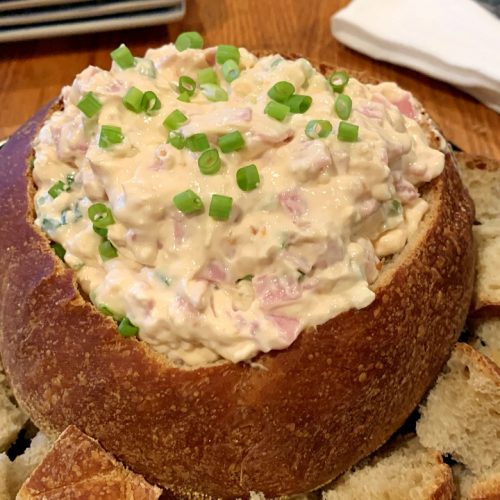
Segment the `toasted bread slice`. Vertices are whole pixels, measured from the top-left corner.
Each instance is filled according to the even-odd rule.
[[[500,440],[498,436],[500,428],[500,368],[489,359],[467,344],[457,344],[445,369],[428,396],[427,401],[421,409],[421,417],[417,424],[417,433],[422,444],[426,447],[436,449],[442,453],[449,454],[456,460],[462,463],[476,475],[483,474],[500,463]]]
[[[51,500],[69,498],[74,499],[103,498],[117,500],[125,499],[144,500],[153,500],[159,498],[162,492],[159,488],[152,486],[141,477],[126,469],[113,458],[95,441],[73,426],[69,426],[59,437],[40,465],[35,470],[22,487],[18,494],[17,498],[21,500],[31,500],[40,499]]]
[[[440,454],[435,451],[423,448],[416,437],[397,443],[393,449],[381,451],[368,460],[361,466],[356,467],[352,472],[345,473],[327,489],[323,493],[323,500],[351,500],[355,499],[372,500],[398,500],[404,498],[410,498],[414,500],[423,500],[452,499],[453,482],[451,468],[444,463]]]

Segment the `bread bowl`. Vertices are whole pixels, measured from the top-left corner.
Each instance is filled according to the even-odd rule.
[[[375,297],[367,307],[345,311],[319,326],[306,328],[289,347],[255,355],[247,362],[217,361],[201,366],[179,366],[143,342],[119,336],[114,321],[97,310],[77,286],[75,274],[53,254],[47,236],[36,226],[33,199],[36,190],[30,174],[33,141],[45,120],[62,106],[58,100],[40,111],[10,139],[1,154],[0,206],[3,220],[0,230],[0,262],[2,269],[2,302],[0,352],[17,399],[36,424],[48,434],[56,434],[72,423],[94,438],[131,469],[151,481],[180,494],[200,493],[218,497],[234,497],[260,490],[269,497],[309,491],[327,483],[385,442],[417,405],[447,359],[464,322],[470,300],[473,276],[473,255],[471,245],[472,205],[458,177],[449,151],[442,174],[421,188],[421,196],[427,200],[430,208],[407,244],[396,256],[386,258],[376,281],[370,285]],[[434,146],[440,141],[423,112],[419,116]],[[333,69],[322,64],[323,74]]]

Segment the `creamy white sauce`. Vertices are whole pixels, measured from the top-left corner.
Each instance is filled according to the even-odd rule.
[[[156,76],[146,76],[135,67],[124,71],[113,64],[110,72],[89,66],[62,93],[65,108],[49,117],[36,139],[33,177],[38,189],[35,198],[38,225],[56,242],[64,245],[66,263],[75,270],[79,283],[97,306],[103,306],[139,326],[139,337],[176,362],[194,365],[224,358],[234,362],[251,359],[258,353],[288,347],[305,327],[318,325],[346,310],[366,307],[375,297],[369,286],[378,276],[379,258],[401,251],[428,208],[415,187],[441,174],[444,163],[443,153],[430,148],[421,129],[413,118],[412,97],[394,84],[364,85],[352,78],[344,91],[354,102],[349,122],[359,125],[359,140],[354,143],[340,142],[335,135],[340,121],[333,110],[335,97],[324,78],[306,60],[286,61],[275,55],[259,59],[241,48],[241,75],[231,84],[225,83],[218,65],[213,65],[230,97],[227,102],[210,102],[198,90],[190,103],[179,102],[176,87],[179,76],[187,74],[195,79],[198,70],[213,64],[213,49],[177,51],[172,44],[147,52],[146,58],[154,63]],[[236,153],[221,154],[222,168],[215,176],[202,175],[196,162],[200,154],[166,144],[167,132],[161,123],[172,110],[179,109],[190,119],[180,130],[185,136],[206,132],[213,148],[219,135],[239,130],[245,139],[245,147]],[[269,88],[282,79],[293,83],[297,93],[312,96],[313,104],[305,114],[291,114],[281,123],[263,114]],[[108,238],[118,250],[118,257],[103,262],[97,249],[102,239],[93,230],[86,210],[95,202],[104,202],[112,211],[116,223],[109,226]],[[163,106],[154,117],[126,110],[121,100],[131,86],[156,92]],[[205,212],[187,216],[178,211],[171,200],[176,194],[190,188],[204,200]],[[261,182],[258,188],[247,193],[240,190],[234,177],[237,169],[252,162],[258,167]],[[233,209],[228,222],[209,218],[208,207],[212,193],[233,197]],[[303,130],[310,119],[328,119],[333,125],[333,133],[325,139],[310,140]],[[124,142],[103,150],[98,144],[101,125],[121,126]],[[97,117],[88,120],[76,105],[89,90],[104,104]],[[54,199],[47,192],[53,184],[74,174],[72,186]],[[253,280],[238,280],[252,274]]]

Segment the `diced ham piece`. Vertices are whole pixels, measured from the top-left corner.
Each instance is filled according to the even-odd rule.
[[[217,261],[211,261],[198,273],[197,277],[205,280],[210,282],[219,283],[227,281],[227,275],[226,271],[221,263]]]
[[[372,214],[379,208],[380,204],[378,201],[373,198],[369,198],[369,199],[362,201],[359,206],[359,213],[363,218],[368,216]]]
[[[278,315],[268,315],[267,318],[273,322],[277,326],[284,336],[285,342],[289,345],[295,341],[298,336],[300,332],[300,322],[296,319],[290,317]]]
[[[303,293],[300,285],[296,280],[289,276],[261,275],[254,278],[252,283],[256,294],[263,309],[272,309],[286,304],[299,299]]]
[[[366,103],[358,109],[359,112],[368,117],[373,119],[382,120],[384,116],[385,109],[383,104],[375,102]]]
[[[332,265],[340,261],[344,258],[345,252],[343,243],[341,239],[337,238],[338,239],[328,239],[326,249],[324,253],[319,257],[316,263],[316,267],[323,269]]]
[[[186,233],[186,224],[184,218],[179,214],[175,213],[172,217],[173,221],[174,237],[174,243],[176,247],[178,247],[183,244],[185,239]]]
[[[409,93],[407,93],[403,98],[393,103],[399,110],[401,113],[409,118],[414,119],[416,117],[414,108],[411,102]]]
[[[284,210],[295,219],[300,217],[306,213],[307,207],[307,202],[303,197],[299,189],[295,188],[288,190],[284,191],[279,194],[279,201]]]
[[[403,204],[415,199],[419,196],[418,190],[408,181],[401,176],[395,183],[396,192],[399,198]]]

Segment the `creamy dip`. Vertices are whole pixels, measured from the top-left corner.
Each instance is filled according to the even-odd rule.
[[[333,109],[336,96],[326,79],[304,59],[289,61],[277,55],[259,58],[240,48],[240,76],[228,84],[214,58],[215,48],[177,51],[173,44],[149,51],[132,68],[122,69],[114,62],[109,71],[90,66],[78,75],[72,85],[62,89],[63,110],[51,114],[35,141],[34,169],[36,224],[65,249],[64,262],[75,271],[80,286],[100,310],[119,319],[125,317],[138,328],[138,337],[175,362],[195,365],[223,358],[235,362],[250,359],[260,352],[287,348],[305,327],[319,325],[348,309],[365,307],[375,299],[371,286],[381,267],[380,259],[401,250],[427,210],[427,204],[419,195],[417,187],[442,173],[444,154],[429,147],[418,123],[411,95],[393,84],[365,85],[351,77],[343,92],[352,99],[352,111],[347,121],[360,127],[356,142],[344,142],[336,137],[340,120]],[[237,151],[220,155],[221,167],[215,175],[204,175],[197,166],[200,153],[166,143],[170,133],[162,123],[173,110],[179,110],[188,118],[177,130],[184,138],[204,132],[214,149],[220,136],[239,130],[245,145]],[[312,104],[305,113],[290,114],[281,122],[264,113],[270,88],[279,81],[292,82],[296,94],[311,96]],[[178,78],[185,74],[196,80],[199,69],[213,67],[229,100],[213,102],[198,87],[188,103],[179,100]],[[98,249],[104,238],[95,232],[87,210],[97,202],[110,208],[114,222],[107,227],[107,238],[116,250],[116,257],[104,261]],[[121,101],[131,87],[156,93],[162,107],[151,115],[127,109]],[[201,198],[205,209],[191,214],[182,213],[172,199],[189,188]],[[254,163],[261,179],[255,190],[245,192],[236,184],[236,170]],[[228,220],[216,220],[208,214],[212,194],[232,197],[232,207]],[[327,137],[310,139],[304,129],[312,119],[327,120],[334,126]],[[121,127],[123,141],[105,148],[98,145],[102,128],[107,125]],[[76,106],[90,90],[103,107],[90,119]],[[56,197],[48,192],[57,183]]]

